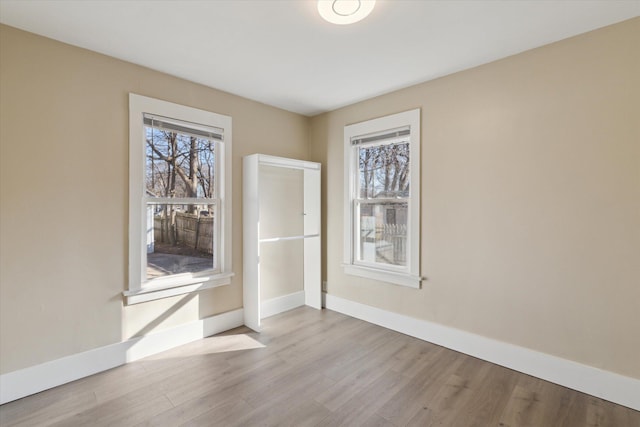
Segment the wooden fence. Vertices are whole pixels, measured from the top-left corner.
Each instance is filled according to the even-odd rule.
[[[178,245],[189,247],[204,253],[213,254],[213,243],[214,221],[214,217],[198,217],[197,215],[180,212],[174,212],[173,217],[173,222],[171,217],[159,216],[154,216],[154,237],[156,242],[171,243],[177,242]]]

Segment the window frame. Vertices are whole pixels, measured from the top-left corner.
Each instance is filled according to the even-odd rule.
[[[232,117],[131,93],[129,97],[129,244],[128,289],[122,293],[127,304],[134,304],[230,284],[232,275],[232,204],[231,196],[232,156]],[[147,264],[147,203],[150,198],[145,195],[146,152],[144,114],[159,116],[184,122],[193,123],[195,128],[200,125],[222,129],[224,137],[223,142],[216,141],[216,197],[212,199],[220,215],[214,219],[217,237],[214,241],[214,264],[217,268],[200,272],[176,274],[145,280]],[[199,198],[176,198],[172,199],[156,198],[152,200],[175,204],[192,203]]]
[[[344,250],[343,268],[346,274],[358,276],[413,288],[420,288],[421,284],[419,255],[420,247],[420,147],[421,143],[420,108],[357,123],[345,126],[344,131]],[[357,186],[359,178],[359,170],[357,150],[363,145],[353,145],[352,140],[379,134],[403,128],[409,128],[410,182],[409,197],[398,200],[408,203],[407,216],[407,266],[384,265],[375,263],[369,263],[357,259],[358,241],[356,243],[358,219],[357,205],[360,199]],[[383,140],[380,144],[371,143],[366,146],[386,145],[392,142]]]

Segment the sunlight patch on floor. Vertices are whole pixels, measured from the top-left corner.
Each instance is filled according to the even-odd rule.
[[[203,339],[203,350],[206,350],[205,353],[217,353],[264,348],[265,345],[246,334],[238,334],[234,335],[215,336]]]
[[[246,334],[234,334],[232,335],[226,335],[207,337],[161,353],[147,357],[146,361],[159,360],[166,360],[176,358],[182,358],[187,354],[191,356],[203,355],[265,348],[266,346],[253,338]]]

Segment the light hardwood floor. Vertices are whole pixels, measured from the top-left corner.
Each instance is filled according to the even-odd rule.
[[[186,425],[223,426],[494,426],[593,426],[640,427],[640,412],[599,399],[328,310],[318,311],[304,307],[266,319],[261,335],[242,327],[4,405],[0,407],[0,426],[83,426],[104,425],[127,426],[147,425],[170,426]]]

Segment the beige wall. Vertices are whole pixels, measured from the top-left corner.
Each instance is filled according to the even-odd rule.
[[[308,118],[287,112],[88,51],[66,45],[1,25],[0,30],[0,327],[0,373],[5,373],[97,347],[119,342],[130,337],[242,307],[241,157],[256,152],[303,159],[308,159]],[[234,277],[232,285],[198,293],[124,307],[121,293],[126,287],[127,274],[128,160],[128,92],[135,93],[233,116],[233,246]]]
[[[403,90],[312,118],[310,159],[324,163],[325,276],[330,294],[413,317],[431,321],[640,379],[640,200],[640,19],[635,19]],[[422,111],[421,273],[427,277],[420,291],[345,275],[341,267],[343,236],[343,127],[348,124],[419,107]]]
[[[259,165],[259,207],[260,238],[288,237],[304,235],[304,171],[300,169],[294,169],[264,165]],[[260,244],[260,263],[259,267],[260,281],[260,296],[262,301],[303,291],[304,287],[304,240],[288,240],[290,241],[266,242]]]

